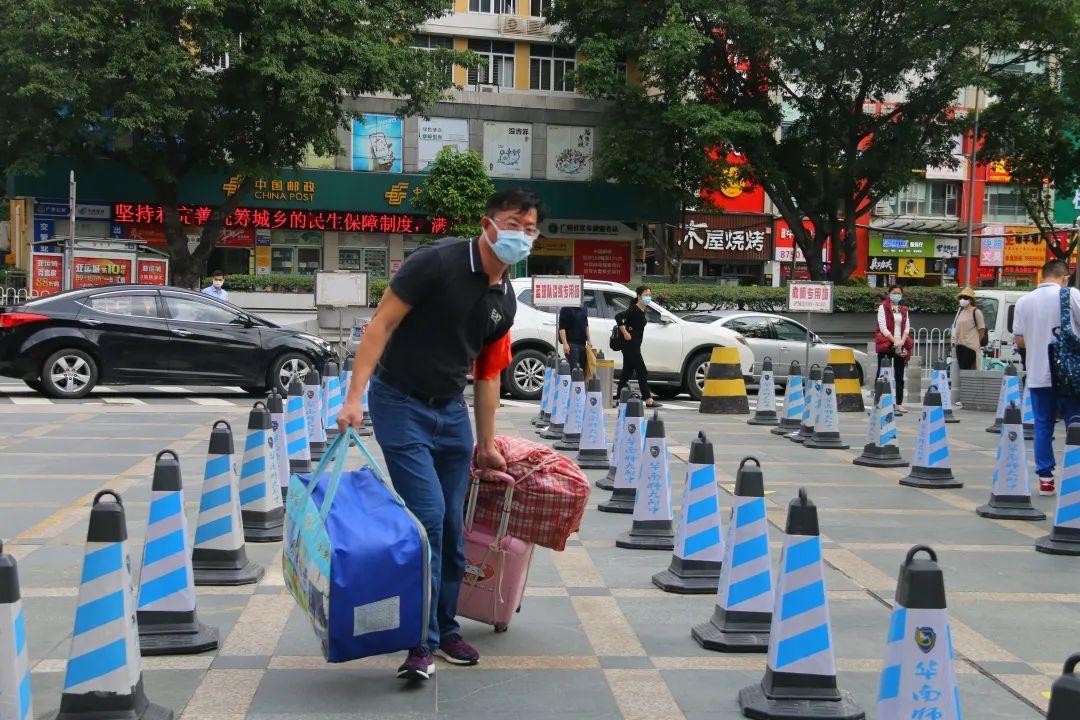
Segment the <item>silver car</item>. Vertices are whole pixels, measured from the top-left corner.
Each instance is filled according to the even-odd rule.
[[[791,362],[795,360],[805,365],[808,331],[806,327],[795,321],[777,314],[732,310],[720,310],[701,313],[692,313],[682,316],[685,321],[701,323],[715,323],[743,335],[754,355],[753,373],[759,378],[763,360],[768,356],[772,359],[776,381],[783,383],[787,376]],[[830,350],[847,347],[823,342],[816,334],[810,333],[810,364],[826,365]],[[864,352],[855,349],[855,354],[860,384],[865,384],[865,378],[874,374],[870,357]]]

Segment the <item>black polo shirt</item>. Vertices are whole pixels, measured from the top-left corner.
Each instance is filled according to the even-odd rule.
[[[494,286],[483,268],[476,239],[445,238],[413,251],[390,281],[389,288],[412,308],[392,334],[375,375],[403,392],[430,399],[451,399],[463,391],[473,363],[486,346],[503,337],[514,323],[516,300],[507,277]]]

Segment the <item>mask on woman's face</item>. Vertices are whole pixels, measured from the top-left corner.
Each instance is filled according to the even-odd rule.
[[[651,296],[647,295],[643,295],[641,300],[643,305],[647,307],[651,304]]]
[[[965,308],[969,306],[970,302],[971,301],[965,298],[964,298],[959,300],[959,305],[961,308]]]
[[[899,304],[902,300],[902,295],[898,294],[891,294],[890,297],[891,302],[895,304]]]

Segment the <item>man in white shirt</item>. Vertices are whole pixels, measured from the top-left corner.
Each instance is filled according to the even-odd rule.
[[[1060,295],[1062,288],[1068,287],[1068,266],[1060,260],[1051,260],[1044,265],[1042,271],[1042,283],[1033,291],[1022,297],[1015,306],[1013,328],[1016,345],[1026,351],[1026,383],[1030,391],[1035,420],[1034,453],[1036,471],[1040,481],[1040,494],[1053,495],[1055,491],[1053,437],[1058,411],[1062,413],[1067,423],[1080,421],[1080,399],[1056,395],[1052,386],[1051,371],[1048,348],[1054,338],[1053,330],[1061,325]],[[1080,291],[1070,287],[1070,309],[1073,332],[1080,335]]]
[[[230,299],[227,291],[223,290],[224,278],[224,273],[220,270],[216,270],[212,275],[212,285],[203,289],[202,292],[207,295],[226,302]]]

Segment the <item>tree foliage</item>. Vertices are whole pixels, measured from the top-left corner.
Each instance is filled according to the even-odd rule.
[[[90,163],[104,156],[142,175],[162,205],[175,278],[191,284],[200,276],[226,217],[247,196],[256,175],[301,164],[310,148],[321,154],[338,154],[337,128],[349,125],[345,98],[386,91],[402,98],[402,112],[415,112],[440,98],[450,83],[445,71],[447,63],[469,64],[469,57],[448,50],[426,51],[409,47],[409,33],[421,23],[450,10],[450,0],[359,2],[352,0],[153,0],[97,0],[90,5],[56,0],[2,0],[4,22],[0,24],[0,93],[6,100],[0,117],[0,170],[35,172],[51,153]],[[199,245],[191,253],[177,211],[181,179],[194,170],[225,170],[244,178],[235,194],[224,200],[204,228]]]
[[[482,158],[474,151],[456,152],[455,148],[447,146],[442,149],[428,170],[428,175],[422,185],[422,192],[414,203],[431,215],[446,218],[453,233],[461,237],[474,237],[480,234],[480,223],[487,202],[496,189],[488,178]]]

